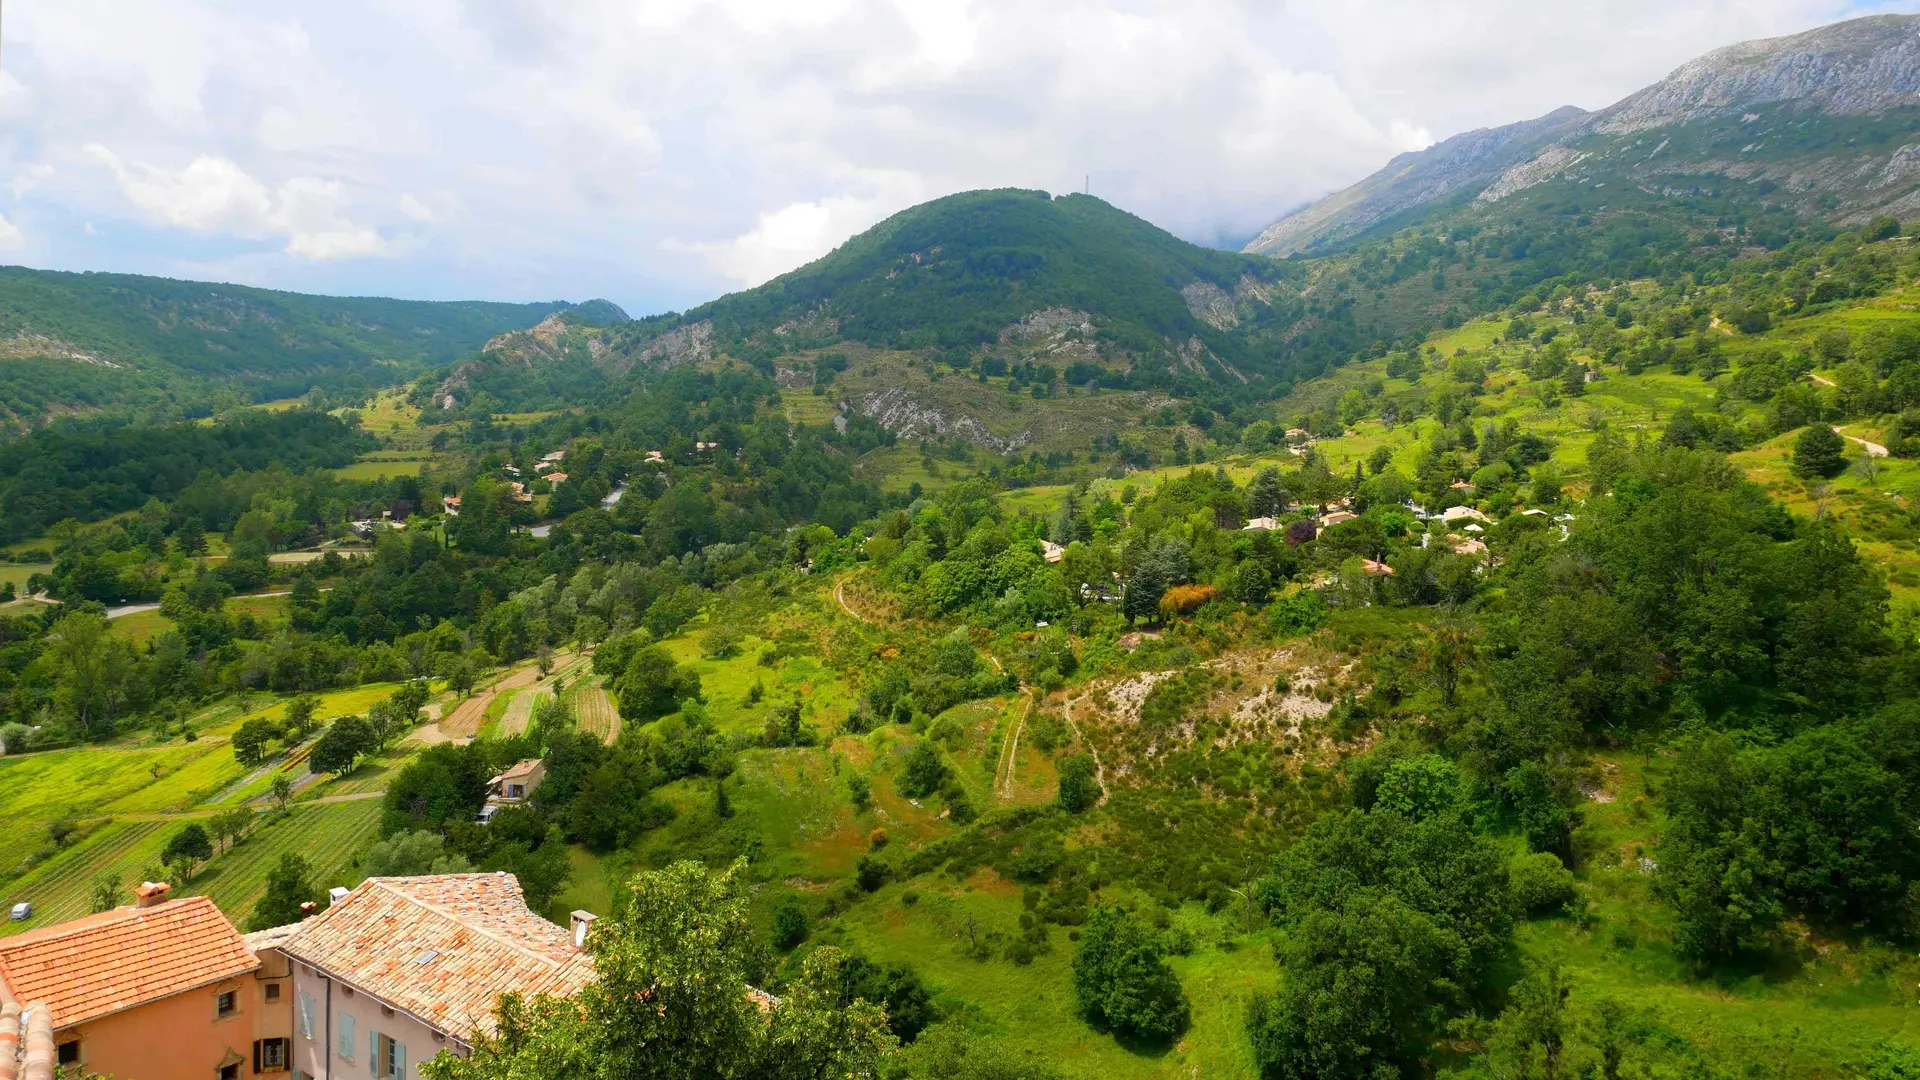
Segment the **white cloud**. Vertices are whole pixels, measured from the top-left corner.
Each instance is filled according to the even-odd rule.
[[[26,239],[21,230],[0,214],[0,251],[11,252],[18,252],[26,247]]]
[[[761,215],[753,228],[731,239],[718,242],[691,242],[670,238],[661,243],[662,250],[699,255],[706,264],[740,285],[752,287],[823,255],[854,234],[874,224],[902,206],[880,199],[837,196],[808,202],[797,202]]]
[[[341,182],[308,177],[291,178],[273,192],[231,160],[203,154],[181,169],[171,170],[144,164],[128,164],[106,146],[89,144],[84,153],[110,171],[124,196],[151,222],[192,231],[249,239],[286,236],[285,252],[304,258],[322,260],[382,254],[387,246],[376,229],[354,224],[343,215],[347,195]]]
[[[761,281],[815,256],[909,202],[965,188],[1009,185],[1076,190],[1089,173],[1095,194],[1201,242],[1245,239],[1282,210],[1357,180],[1395,155],[1466,129],[1534,117],[1562,104],[1601,107],[1718,44],[1803,28],[1853,11],[1843,0],[1605,0],[1544,6],[1533,0],[643,0],[337,0],[333,3],[209,0],[42,0],[9,12],[6,74],[0,77],[0,159],[18,198],[101,224],[124,270],[209,266],[203,240],[171,252],[148,231],[109,228],[129,216],[192,236],[250,241],[233,272],[264,284],[511,298],[608,295],[638,312],[696,302],[731,284]],[[35,233],[54,266],[100,259],[101,242],[64,250]]]

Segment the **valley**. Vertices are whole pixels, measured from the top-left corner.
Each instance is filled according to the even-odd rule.
[[[0,897],[25,909],[0,939],[117,906],[144,880],[209,899],[237,926],[269,930],[374,877],[509,873],[536,916],[598,915],[586,953],[614,992],[536,1005],[510,1037],[417,1065],[432,1080],[564,1075],[560,1061],[624,1061],[658,1019],[744,1018],[814,1048],[840,1073],[937,1080],[1376,1077],[1910,1077],[1920,1056],[1920,848],[1920,178],[1901,171],[1920,143],[1919,16],[1874,17],[1710,54],[1614,106],[1454,136],[1270,227],[1243,253],[1197,247],[1093,196],[1006,189],[956,193],[896,214],[806,266],[686,311],[633,319],[613,304],[433,305],[317,298],[104,275],[0,274],[0,402],[18,433],[0,445]],[[213,362],[212,325],[245,340],[268,320],[284,330],[242,367]],[[124,369],[141,375],[96,398],[87,379]],[[831,1040],[783,1028],[792,1015],[835,1028]]]

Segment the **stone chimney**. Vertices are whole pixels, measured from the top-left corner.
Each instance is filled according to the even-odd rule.
[[[598,916],[585,910],[573,910],[570,916],[570,924],[573,944],[576,949],[583,949],[589,933],[591,925],[597,920]]]
[[[144,909],[159,906],[167,901],[171,886],[165,882],[143,882],[135,891],[135,909]]]

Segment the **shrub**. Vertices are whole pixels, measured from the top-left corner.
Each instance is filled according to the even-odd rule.
[[[808,934],[808,918],[805,910],[797,897],[789,895],[781,899],[773,909],[771,917],[771,934],[773,946],[784,951],[790,950],[802,942]]]
[[[1218,591],[1211,585],[1181,585],[1168,589],[1160,598],[1158,604],[1160,614],[1164,620],[1180,615],[1189,614],[1216,596]]]
[[[1509,866],[1509,879],[1516,904],[1521,911],[1530,914],[1541,914],[1564,907],[1575,898],[1574,876],[1558,856],[1550,852],[1533,852],[1515,858]]]
[[[860,857],[856,865],[856,881],[863,891],[873,892],[885,885],[892,875],[891,867],[881,859],[869,855]]]
[[[923,739],[914,743],[907,753],[898,783],[898,789],[902,795],[911,798],[923,798],[940,789],[947,777],[948,771],[944,761],[937,747],[931,740]]]

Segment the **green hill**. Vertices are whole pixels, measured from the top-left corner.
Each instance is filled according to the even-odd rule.
[[[1255,397],[1302,370],[1324,365],[1365,341],[1340,305],[1308,306],[1299,297],[1312,272],[1305,266],[1197,247],[1094,197],[1005,189],[960,193],[911,208],[854,237],[825,257],[753,289],[723,297],[686,312],[609,326],[571,318],[555,319],[489,346],[489,357],[462,365],[434,389],[463,401],[463,390],[524,409],[581,401],[632,371],[729,357],[772,372],[787,368],[810,381],[818,351],[851,346],[913,355],[958,369],[1037,362],[1074,385],[1231,391]]]
[[[404,380],[419,371],[472,352],[500,332],[530,325],[564,304],[436,303],[373,298],[338,298],[131,275],[57,272],[0,267],[0,425],[20,427],[56,415],[109,410],[140,418],[202,415],[215,406],[298,396],[312,389],[348,396]]]

